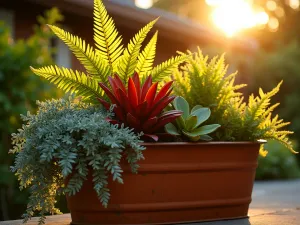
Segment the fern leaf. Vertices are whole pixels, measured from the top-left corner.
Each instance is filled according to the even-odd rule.
[[[261,144],[260,146],[259,153],[262,157],[266,157],[268,153],[268,151],[264,148],[264,144]]]
[[[286,130],[279,130],[281,131],[276,131],[276,134],[281,136],[285,136],[291,134],[295,133],[294,132]]]
[[[279,129],[286,126],[290,125],[290,122],[284,122],[280,123],[276,125],[276,129]]]
[[[114,23],[113,19],[109,16],[105,7],[102,0],[94,0],[94,38],[95,44],[98,49],[96,50],[99,55],[110,65],[112,71],[115,71],[116,67],[115,63],[118,58],[123,52],[122,37],[119,35]]]
[[[155,19],[149,23],[139,31],[129,43],[127,47],[124,51],[124,53],[121,60],[120,59],[119,70],[119,74],[125,83],[129,77],[133,74],[137,66],[138,60],[138,58],[142,44],[145,39],[147,35],[158,19]]]
[[[158,32],[156,32],[145,48],[142,53],[140,53],[138,57],[138,61],[136,69],[136,72],[141,76],[142,76],[152,69],[152,67],[154,60],[156,51],[156,47],[157,39]]]
[[[266,135],[267,139],[274,140],[278,141],[280,143],[284,146],[288,148],[292,153],[296,154],[300,153],[294,150],[292,142],[290,141],[289,140],[286,136],[286,135],[279,136],[277,135],[271,134],[269,135],[270,136]]]
[[[265,111],[262,116],[265,117],[272,113],[276,107],[277,108],[280,104],[281,103],[277,103],[271,106],[266,110]]]
[[[182,55],[174,57],[156,66],[151,72],[152,77],[153,81],[160,81],[165,79],[165,77],[170,76],[173,72],[174,69],[178,67],[179,64],[187,60],[190,56],[188,55]]]
[[[88,74],[93,75],[91,76],[96,76],[99,81],[106,82],[107,78],[111,73],[111,71],[108,65],[99,55],[95,54],[95,52],[91,45],[86,45],[86,42],[77,36],[73,35],[68,32],[63,30],[63,29],[56,27],[57,26],[48,25],[51,29],[70,49],[85,68]]]
[[[250,122],[263,115],[264,115],[265,111],[268,107],[270,104],[270,98],[276,94],[279,90],[282,83],[282,80],[274,89],[267,93],[264,93],[261,88],[259,91],[259,93],[260,97],[253,98],[255,97],[252,94],[250,97],[248,103],[247,114],[248,121]]]
[[[78,95],[83,97],[83,99],[102,97],[102,90],[99,86],[97,81],[83,73],[69,69],[65,68],[60,68],[56,66],[48,66],[37,69],[31,67],[31,70],[37,75],[43,77],[48,80],[52,83],[58,86],[58,87],[66,92],[75,93]]]
[[[186,76],[183,76],[181,71],[177,70],[175,70],[173,76],[173,80],[171,77],[166,80],[170,81],[172,80],[176,81],[173,84],[173,90],[176,95],[181,96],[185,96],[187,101],[193,102],[192,101],[192,97],[191,99],[189,95],[190,89],[190,78]]]

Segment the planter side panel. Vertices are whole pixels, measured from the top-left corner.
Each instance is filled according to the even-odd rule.
[[[251,196],[257,163],[259,144],[233,144],[219,145],[192,144],[180,145],[149,145],[144,153],[146,159],[140,163],[141,167],[137,175],[131,174],[128,166],[124,165],[124,186],[110,181],[111,197],[110,206],[106,210],[100,204],[92,186],[91,178],[87,180],[82,189],[77,195],[67,198],[72,217],[73,224],[159,224],[164,223],[169,224],[246,217],[251,200]]]

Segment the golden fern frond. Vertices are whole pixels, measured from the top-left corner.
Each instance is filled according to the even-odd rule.
[[[221,57],[215,56],[214,58],[210,59],[212,60],[208,63],[207,68],[208,66],[207,70],[212,72],[211,76],[206,76],[206,78],[213,80],[220,80],[226,76],[226,73],[228,69],[228,65],[225,65],[225,57],[224,53]],[[234,77],[233,81],[235,79]]]
[[[234,91],[239,90],[247,86],[247,84],[238,84],[240,85],[235,85],[232,87]],[[240,94],[240,93],[239,92],[239,94]]]
[[[273,105],[268,108],[267,107],[267,111],[266,109],[264,113],[263,112],[263,117],[265,117],[272,113],[276,107],[277,108],[280,104],[281,103],[277,103]]]
[[[264,148],[264,144],[261,144],[260,146],[259,153],[262,157],[266,157],[268,153],[268,151]]]
[[[294,132],[286,130],[279,130],[281,131],[276,131],[276,134],[280,136],[282,136],[285,135],[283,136],[287,135],[295,133]]]
[[[158,31],[153,36],[149,42],[146,46],[142,53],[139,54],[138,58],[138,62],[136,68],[136,72],[141,76],[142,76],[152,69],[152,67],[154,60],[156,51],[156,47]]]
[[[64,68],[60,68],[57,66],[47,66],[37,69],[31,67],[31,70],[37,75],[43,77],[48,80],[52,83],[56,85],[61,89],[66,92],[75,93],[79,96],[81,96],[85,99],[95,99],[102,96],[102,90],[99,86],[97,81],[91,77],[88,76],[82,72],[74,71],[71,69]]]
[[[276,129],[280,129],[281,128],[289,125],[291,123],[289,122],[282,122],[276,125]]]
[[[70,49],[85,68],[88,74],[89,74],[96,77],[96,79],[102,81],[102,82],[106,82],[107,78],[111,73],[111,71],[107,63],[98,55],[97,55],[92,47],[79,37],[72,34],[62,29],[55,26],[49,25],[51,29]]]
[[[182,70],[188,73],[192,74],[194,75],[190,77],[196,79],[201,76],[202,76],[203,70],[200,70],[204,67],[201,68],[199,63],[197,62],[199,61],[193,60],[192,55],[193,54],[187,54],[190,56],[191,60],[190,59],[188,64],[187,62],[187,64],[182,66],[181,69]],[[181,53],[180,53],[180,55],[186,55]],[[196,54],[195,59],[197,56]]]
[[[228,82],[233,79],[234,81],[237,75],[237,71],[235,72],[230,74],[223,78],[225,79],[222,79],[226,82]],[[226,71],[228,68],[229,67],[226,67]]]
[[[123,52],[122,37],[118,33],[113,20],[108,14],[106,9],[102,1],[103,0],[94,0],[94,38],[95,44],[98,49],[96,51],[110,66],[112,71],[115,71],[116,67],[115,63],[118,58]]]
[[[261,116],[265,114],[264,113],[267,108],[270,104],[270,98],[276,94],[279,90],[282,83],[282,80],[274,89],[267,93],[264,93],[261,88],[259,91],[259,97],[254,98],[253,95],[251,95],[248,102],[247,114],[247,116],[250,122]]]
[[[190,57],[190,55],[178,55],[180,56],[173,57],[170,59],[160,64],[153,68],[153,69],[151,72],[152,78],[154,82],[160,81],[165,79],[165,77],[172,75],[174,69],[178,67],[179,64],[189,59]]]
[[[202,69],[203,66],[205,68],[207,65],[207,63],[209,59],[208,55],[204,56],[204,53],[203,55],[202,51],[199,46],[197,48],[198,50],[196,54],[195,55],[195,60],[199,65]]]
[[[290,141],[289,140],[288,135],[293,134],[293,132],[288,130],[279,130],[282,128],[290,124],[289,122],[285,122],[284,123],[282,119],[279,119],[278,115],[274,116],[274,118],[271,118],[271,113],[269,113],[264,121],[260,124],[259,129],[264,130],[262,139],[270,139],[279,141],[282,144],[288,148],[291,152],[296,153],[297,153],[293,148],[292,142]]]
[[[132,76],[137,66],[138,60],[138,58],[142,44],[145,39],[147,35],[158,19],[158,18],[149,23],[144,27],[135,35],[133,39],[131,39],[126,49],[125,49],[119,64],[118,68],[118,72],[123,81],[127,83],[128,77]]]
[[[275,140],[277,141],[286,147],[293,153],[297,154],[300,152],[295,151],[293,147],[293,144],[286,135],[287,134],[283,135],[275,135],[271,133],[272,134],[267,134],[266,133],[265,138],[271,140]]]
[[[192,99],[189,98],[189,94],[191,86],[190,85],[190,78],[187,76],[183,76],[182,72],[178,70],[175,70],[172,77],[167,78],[166,81],[169,81],[174,80],[173,87],[173,92],[178,96],[185,96],[185,97],[187,101],[190,100],[190,105],[193,106]]]

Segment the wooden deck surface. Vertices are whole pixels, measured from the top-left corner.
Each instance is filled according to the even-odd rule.
[[[62,215],[48,216],[46,220],[46,225],[70,225],[71,220],[70,215],[71,214],[66,214]],[[23,225],[22,220],[15,220],[13,221],[5,221],[1,222],[0,220],[0,225]],[[37,225],[38,221],[38,218],[35,217],[29,222],[25,225]]]

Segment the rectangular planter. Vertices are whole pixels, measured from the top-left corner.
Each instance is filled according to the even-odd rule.
[[[94,191],[91,177],[85,182],[81,191],[74,196],[67,198],[72,218],[72,224],[76,225],[101,224],[168,224],[185,223],[225,219],[242,218],[247,216],[248,208],[250,203],[260,143],[256,142],[217,142],[195,143],[172,143],[148,143],[144,144],[147,148],[144,152],[145,159],[139,163],[141,167],[138,174],[131,174],[129,165],[123,165],[124,172],[123,177],[124,185],[110,181],[109,186],[111,193],[110,205],[107,209],[103,208]]]

